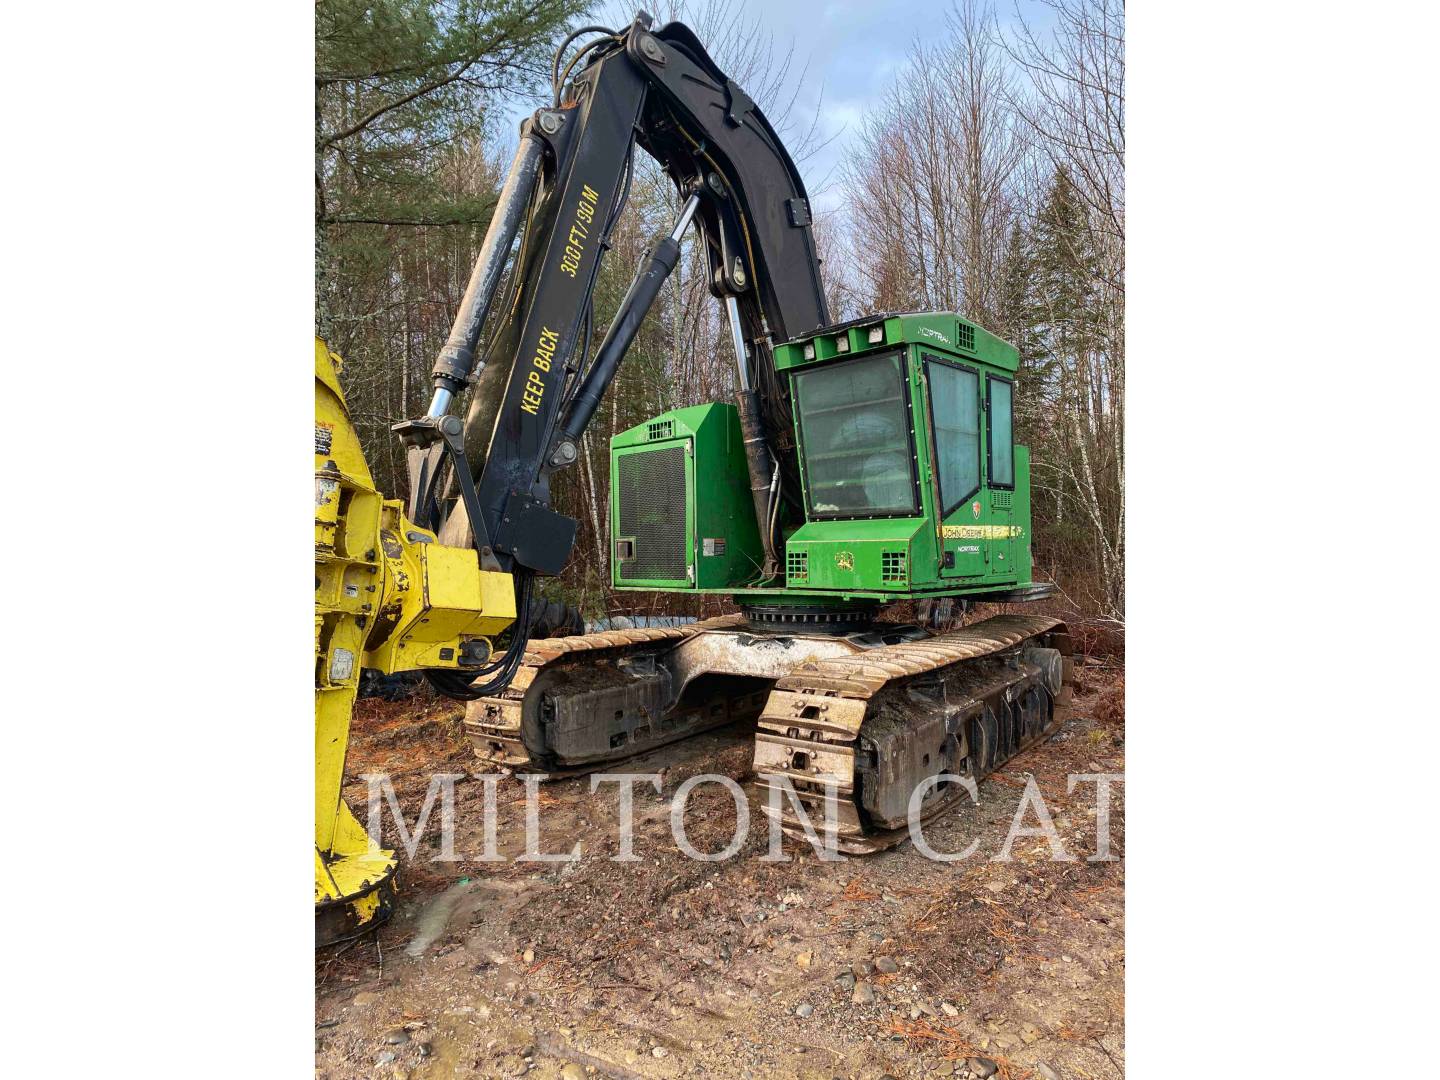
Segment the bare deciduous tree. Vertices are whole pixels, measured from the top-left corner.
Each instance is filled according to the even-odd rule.
[[[1073,217],[1079,227],[1055,231],[1071,263],[1092,279],[1085,303],[1087,334],[1074,336],[1072,354],[1062,357],[1064,414],[1063,429],[1069,437],[1063,477],[1091,528],[1102,592],[1100,608],[1117,620],[1124,612],[1125,467],[1124,463],[1125,267],[1125,88],[1123,0],[1045,0],[1054,23],[1046,35],[1022,19],[1006,43],[1007,54],[1026,76],[1023,92],[1011,95],[1011,105],[1028,132],[1030,143],[1052,177],[1061,177],[1080,209]]]
[[[861,282],[875,308],[919,307],[960,311],[989,326],[998,324],[996,287],[1017,208],[1016,182],[1026,147],[1010,107],[1014,75],[997,40],[993,11],[974,0],[965,0],[947,17],[947,34],[942,40],[915,44],[904,72],[878,106],[864,117],[858,137],[859,147],[847,167],[850,220]]]
[[[1095,585],[1092,606],[1118,620],[1124,609],[1123,391],[1124,365],[1124,167],[1123,8],[1118,0],[1046,0],[1054,17],[1044,36],[1021,20],[1007,35],[982,0],[961,0],[948,17],[944,37],[914,44],[907,64],[881,102],[864,117],[847,170],[847,222],[855,272],[839,289],[859,309],[954,309],[1013,341],[1021,351],[1019,426],[1032,445],[1038,552],[1056,574],[1086,562]]]

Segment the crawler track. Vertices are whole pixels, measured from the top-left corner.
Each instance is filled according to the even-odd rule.
[[[742,616],[732,615],[680,627],[618,631],[534,641],[506,694],[470,703],[465,728],[479,759],[492,768],[522,770],[559,778],[596,770],[733,720],[758,718],[753,765],[766,797],[764,809],[797,838],[832,821],[839,850],[856,855],[885,849],[907,838],[911,794],[928,778],[950,775],[978,784],[990,772],[1054,732],[1070,661],[1070,642],[1064,622],[1047,616],[1001,615],[944,635],[907,640],[869,635],[824,638],[825,658],[782,662],[768,669],[769,686],[756,677],[700,695],[679,694],[671,655],[707,648],[704,641],[792,641],[784,635],[756,635],[746,630]],[[915,809],[921,823],[943,814],[968,794],[963,783],[932,782]],[[701,667],[723,663],[706,652]],[[802,635],[799,646],[821,647]]]
[[[581,774],[731,721],[747,711],[752,715],[759,711],[760,700],[713,702],[659,716],[660,676],[644,669],[644,657],[707,630],[738,628],[745,622],[738,613],[673,628],[620,630],[532,641],[520,670],[504,694],[471,702],[466,709],[465,730],[479,759],[490,767],[542,772],[554,779]]]
[[[1045,616],[1001,615],[941,636],[873,649],[862,654],[807,663],[777,682],[760,716],[754,766],[762,786],[778,788],[781,826],[791,836],[805,836],[805,829],[781,783],[788,780],[818,830],[829,817],[834,820],[837,846],[843,853],[864,854],[888,848],[909,836],[906,820],[911,794],[923,779],[948,772],[978,782],[1015,755],[1053,734],[1058,725],[1055,711],[1070,664],[1070,642],[1064,622]],[[918,808],[922,823],[940,815],[968,793],[962,785],[948,782],[935,787]],[[770,793],[767,789],[766,814],[772,814]]]

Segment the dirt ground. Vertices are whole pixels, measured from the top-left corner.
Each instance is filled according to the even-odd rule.
[[[749,776],[749,742],[745,732],[720,730],[650,754],[624,768],[664,775],[664,794],[636,785],[635,862],[618,862],[617,785],[592,793],[585,777],[540,787],[541,851],[554,853],[583,842],[579,862],[513,862],[524,851],[525,787],[513,776],[500,781],[497,838],[505,861],[483,862],[483,785],[472,777],[456,785],[456,862],[439,861],[438,820],[431,819],[414,859],[403,862],[399,912],[376,934],[316,953],[316,1075],[327,1078],[561,1077],[650,1078],[695,1077],[877,1080],[951,1075],[1096,1078],[1123,1075],[1124,883],[1124,785],[1112,786],[1111,862],[1097,862],[1096,785],[1066,786],[1069,773],[1124,773],[1123,671],[1114,663],[1082,665],[1062,731],[983,783],[979,805],[966,803],[925,831],[935,850],[957,852],[979,836],[976,854],[953,864],[928,860],[909,843],[877,856],[822,863],[807,847],[785,841],[786,862],[763,862],[769,830]],[[474,765],[454,702],[360,702],[347,767],[346,796],[364,818],[366,772],[389,772],[412,828],[433,772],[466,773]],[[695,862],[679,852],[670,832],[670,794],[685,778],[705,771],[731,775],[750,793],[749,834],[738,856],[725,862]],[[712,782],[693,791],[685,818],[689,839],[701,852],[724,849],[738,824],[730,793]],[[1023,836],[1014,842],[1012,861],[997,862],[1029,775],[1033,774],[1072,861],[1054,861],[1045,836]]]

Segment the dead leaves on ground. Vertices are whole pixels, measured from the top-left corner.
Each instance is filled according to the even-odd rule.
[[[937,1024],[924,1020],[909,1020],[896,1016],[891,1018],[888,1034],[900,1036],[907,1039],[932,1042],[940,1048],[945,1059],[954,1060],[982,1055],[995,1062],[999,1069],[997,1075],[1004,1080],[1027,1080],[1035,1075],[1031,1070],[1016,1066],[1003,1056],[992,1050],[981,1051],[955,1028]]]

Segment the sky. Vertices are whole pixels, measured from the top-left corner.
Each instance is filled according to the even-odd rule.
[[[797,117],[809,117],[819,104],[818,133],[827,144],[798,164],[818,213],[835,208],[843,199],[843,180],[837,167],[867,108],[875,105],[903,67],[912,43],[943,20],[946,6],[930,0],[891,0],[875,3],[836,2],[826,3],[783,0],[751,1],[746,10],[761,18],[774,35],[777,53],[794,41],[796,70],[809,63],[794,110]]]
[[[876,104],[904,65],[912,43],[943,28],[950,0],[880,0],[870,3],[839,0],[732,0],[737,18],[759,20],[772,37],[774,54],[781,57],[793,42],[792,79],[800,84],[793,115],[808,119],[819,106],[817,133],[827,144],[797,163],[817,213],[836,209],[844,200],[843,179],[838,168],[867,108]],[[1034,0],[997,0],[996,7],[1002,27],[1014,22],[1015,7],[1033,26],[1047,25],[1045,6]],[[617,26],[638,6],[657,13],[666,6],[638,0],[616,5],[617,13],[606,12],[599,21]],[[542,103],[537,102],[513,109],[516,124]]]
[[[875,105],[904,68],[913,43],[943,29],[950,0],[881,0],[877,2],[806,2],[802,0],[746,0],[745,9],[748,15],[761,18],[774,35],[777,53],[792,40],[795,44],[797,69],[808,59],[809,65],[795,108],[797,116],[809,116],[819,103],[819,130],[830,143],[801,163],[800,168],[818,212],[834,209],[844,200],[843,178],[837,168],[867,109]],[[1001,28],[1014,23],[1016,7],[1033,27],[1047,26],[1047,9],[1036,0],[997,0],[996,9]]]

